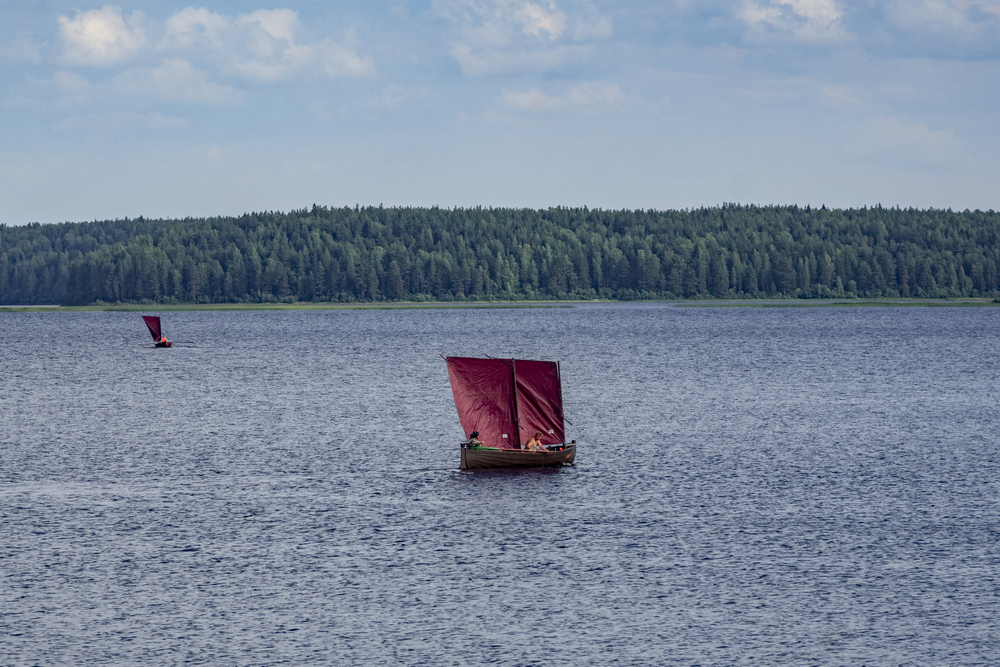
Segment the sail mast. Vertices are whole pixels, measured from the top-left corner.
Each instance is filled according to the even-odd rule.
[[[518,400],[516,369],[516,361],[511,358],[511,365],[512,381],[514,393],[513,412],[513,420],[516,439],[516,448],[521,449],[520,436],[520,431],[521,429],[518,408]]]
[[[557,379],[559,390],[559,414],[557,415],[564,432],[565,427],[563,423],[565,420],[564,416],[563,401],[561,382],[561,372],[560,363],[557,359],[556,363]],[[565,434],[563,440],[565,444]]]

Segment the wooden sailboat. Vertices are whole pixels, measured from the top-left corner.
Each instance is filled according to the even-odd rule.
[[[160,316],[151,316],[143,315],[142,318],[148,329],[153,339],[155,347],[171,347],[173,343],[165,338],[162,333]]]
[[[575,461],[576,441],[566,444],[559,363],[550,361],[448,357],[446,361],[459,419],[470,439],[462,443],[460,469],[515,468],[568,465]],[[544,451],[528,451],[522,448],[536,433],[540,433]],[[479,433],[475,441],[470,436],[475,432]]]

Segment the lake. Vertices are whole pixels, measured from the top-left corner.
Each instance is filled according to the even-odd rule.
[[[326,665],[651,665],[988,665],[1000,654],[1000,416],[997,409],[1000,308],[680,308],[665,304],[605,304],[531,309],[172,312],[163,315],[166,335],[195,347],[139,348],[149,337],[137,312],[0,313],[0,663],[14,665]],[[580,442],[576,466],[532,471],[458,471],[460,430],[442,355],[488,356],[561,360],[568,437]]]

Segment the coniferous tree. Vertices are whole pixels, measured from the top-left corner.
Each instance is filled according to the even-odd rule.
[[[616,298],[797,297],[837,296],[996,297],[999,293],[1000,213],[874,208],[836,210],[787,207],[726,206],[686,211],[612,211],[561,208],[547,209],[331,208],[319,207],[288,213],[260,212],[233,218],[166,220],[123,220],[0,228],[0,303],[185,302],[305,300]]]

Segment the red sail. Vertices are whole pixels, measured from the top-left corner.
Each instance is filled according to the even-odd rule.
[[[515,423],[513,367],[511,360],[449,357],[446,360],[458,415],[466,437],[473,431],[479,431],[479,438],[486,446],[507,449],[519,448],[520,444]]]
[[[565,443],[563,410],[560,377],[557,363],[549,361],[514,360],[517,396],[517,407],[520,430],[520,443],[524,444],[538,431],[542,432],[541,440],[544,445]]]
[[[161,336],[160,316],[142,316],[142,317],[154,340],[159,340]]]

